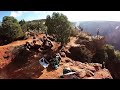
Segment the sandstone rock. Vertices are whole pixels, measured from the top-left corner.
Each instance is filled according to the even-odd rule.
[[[88,66],[85,68],[91,71],[94,72],[96,71],[95,67],[88,65],[90,66]]]
[[[82,78],[85,79],[96,79],[93,77],[84,77],[86,78]]]
[[[80,72],[84,70],[77,67],[71,66],[71,68],[70,66],[71,70],[75,71],[76,72]]]
[[[97,71],[101,69],[102,65],[97,63],[95,63],[92,65],[96,70]]]
[[[75,71],[78,75],[81,79],[82,78],[86,76],[86,71],[83,69],[81,69],[77,67],[71,67],[71,70]]]
[[[60,53],[61,57],[66,57],[66,54],[63,52]]]
[[[96,72],[95,73],[94,77],[97,78],[106,79],[107,78],[112,79],[112,77],[107,69],[102,69]]]
[[[79,77],[82,78],[86,76],[86,71],[82,70],[84,71],[82,71],[79,73]]]
[[[92,71],[88,70],[86,70],[86,75],[87,77],[91,77],[95,75],[94,74]]]
[[[67,63],[72,61],[70,59],[66,59],[65,62]]]
[[[100,67],[99,66],[95,66],[93,67],[97,70],[96,71],[100,70]]]

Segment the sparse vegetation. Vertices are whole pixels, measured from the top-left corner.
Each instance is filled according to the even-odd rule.
[[[108,55],[106,51],[104,51],[106,50],[102,48],[102,49],[97,50],[94,56],[93,55],[93,59],[92,62],[97,63],[101,63],[102,65],[102,63],[107,61],[108,59]]]
[[[106,62],[108,60],[116,61],[117,63],[120,59],[120,52],[119,51],[114,49],[114,46],[107,44],[102,47],[103,48],[98,49],[93,57],[93,62],[102,63],[103,61]]]
[[[70,36],[72,36],[76,37],[79,33],[79,31],[71,25],[70,32]]]
[[[79,46],[77,47],[72,47],[68,50],[72,53],[71,54],[67,56],[71,58],[74,60],[75,60],[83,62],[89,62],[90,63],[92,59],[93,56],[91,52],[84,46],[80,47]]]
[[[105,51],[106,51],[108,55],[108,58],[109,60],[114,59],[112,60],[116,59],[115,52],[115,50],[113,46],[108,44],[105,44],[107,45],[103,45],[105,46],[103,47]]]
[[[118,50],[116,50],[115,53],[117,59],[120,63],[120,51]]]
[[[92,62],[92,58],[93,56],[91,52],[85,47],[81,47],[80,49],[81,53],[80,54],[83,58],[84,62],[92,63],[90,62]],[[81,57],[81,59],[82,59],[82,58]]]
[[[32,20],[34,21],[30,21],[26,22],[27,26],[27,31],[33,31],[39,33],[45,33],[47,29],[47,27],[45,25],[45,20]]]

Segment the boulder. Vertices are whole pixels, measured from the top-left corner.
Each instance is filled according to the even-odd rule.
[[[61,57],[66,57],[66,54],[64,52],[60,52]]]
[[[96,72],[95,73],[94,77],[97,78],[106,79],[110,78],[108,79],[112,79],[112,77],[108,70],[106,69],[102,69]]]
[[[82,78],[86,76],[86,71],[82,70],[83,71],[79,72],[79,77]]]
[[[95,67],[88,65],[86,68],[86,69],[91,71],[94,72],[96,71]]]
[[[86,71],[83,69],[82,69],[75,67],[71,67],[71,70],[75,71],[78,75],[81,79],[82,78],[86,76]]]
[[[87,77],[91,77],[95,75],[94,74],[92,71],[88,70],[86,70],[86,75]]]

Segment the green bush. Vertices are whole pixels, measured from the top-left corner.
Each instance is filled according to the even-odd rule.
[[[102,47],[103,48],[97,49],[97,50],[94,56],[93,57],[93,62],[102,63],[102,62],[106,62],[108,60],[115,60],[116,58],[114,47],[111,45],[107,44]]]
[[[25,20],[24,19],[20,21],[19,22],[19,23],[23,32],[27,32],[27,24]]]
[[[13,18],[15,17],[9,16],[4,16],[2,22],[2,26],[1,35],[5,43],[5,41],[8,43],[18,39],[24,37],[24,34],[17,20],[18,19]]]
[[[116,50],[115,53],[117,59],[120,63],[120,51],[118,50]]]
[[[68,20],[68,19],[65,15],[57,13],[54,12],[50,18],[49,14],[46,19],[46,23],[45,24],[47,27],[48,28],[47,33],[50,35],[54,34],[56,37],[58,42],[62,42],[60,43],[65,44],[69,41],[70,33],[70,25],[71,25],[69,21]]]
[[[114,52],[114,46],[110,45],[111,44],[107,44],[102,47],[102,48],[106,50],[110,50],[110,51]]]
[[[107,52],[103,49],[99,49],[99,51],[98,49],[93,57],[93,62],[97,63],[101,63],[102,65],[102,63],[107,61],[108,60],[108,56]]]
[[[114,61],[115,57],[116,59],[114,46],[107,44],[103,46],[103,48],[107,53],[108,54],[108,58],[109,60],[113,59]]]
[[[34,20],[26,22],[27,27],[27,31],[33,31],[39,33],[45,33],[47,29],[46,25],[44,24],[45,22],[45,20]]]
[[[90,49],[88,49],[84,46],[78,47],[80,46],[76,47],[72,47],[68,50],[71,52],[71,56],[78,60],[80,60],[82,62],[89,62],[90,63],[92,59],[93,55],[92,54],[89,50]]]
[[[80,50],[81,51],[80,54],[83,58],[84,59],[84,63],[85,62],[91,63],[93,55],[92,54],[90,51],[91,50],[89,50],[85,47],[81,47]]]

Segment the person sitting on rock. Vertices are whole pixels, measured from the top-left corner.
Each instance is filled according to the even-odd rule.
[[[33,40],[36,39],[36,35],[33,35]]]
[[[53,33],[52,38],[53,41],[57,41],[57,39],[55,35]]]
[[[36,44],[36,40],[33,40],[33,44],[32,49],[34,50],[36,50],[41,51],[39,50],[41,47],[41,45]]]
[[[47,41],[47,44],[48,48],[52,48],[53,46],[51,42],[52,41]]]
[[[56,59],[57,57],[59,61],[61,60],[61,56],[58,52],[56,55]]]
[[[43,39],[41,41],[43,42],[42,46],[44,49],[48,49],[53,47],[52,43],[44,36],[43,35]]]
[[[36,40],[33,40],[33,45],[36,45]]]
[[[48,39],[46,38],[48,37],[44,36],[43,37],[39,39],[43,42],[44,42],[44,40]]]
[[[30,50],[31,48],[31,44],[29,42],[25,42],[27,43],[23,46],[27,49],[25,50]]]

